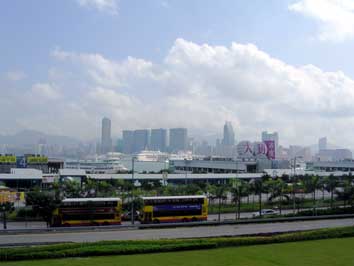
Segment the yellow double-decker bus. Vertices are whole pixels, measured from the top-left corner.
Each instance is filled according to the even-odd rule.
[[[51,226],[82,226],[89,225],[93,226],[102,225],[112,225],[121,224],[121,218],[122,202],[120,198],[65,198],[61,203],[59,207],[54,210],[52,218]]]
[[[175,222],[203,221],[207,220],[208,212],[208,202],[206,196],[163,196],[159,197],[142,197],[143,205],[141,216],[141,223],[152,223]]]

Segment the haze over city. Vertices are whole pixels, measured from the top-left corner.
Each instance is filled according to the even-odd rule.
[[[1,0],[0,8],[0,265],[33,266],[98,266],[102,265],[163,266],[298,265],[342,266],[353,265],[354,227],[354,62],[352,58],[354,38],[354,0],[56,0]]]
[[[354,99],[354,67],[350,56],[354,33],[354,18],[352,1],[316,0],[256,1],[246,4],[240,1],[228,1],[217,3],[213,1],[123,1],[67,0],[53,3],[44,1],[6,1],[1,4],[0,31],[3,37],[0,46],[2,53],[0,65],[0,89],[3,95],[0,101],[2,134],[11,134],[26,129],[36,130],[51,134],[69,136],[84,140],[98,139],[100,135],[100,121],[105,115],[112,120],[112,135],[119,137],[123,129],[185,127],[200,137],[221,136],[221,130],[225,121],[231,121],[234,127],[237,140],[250,139],[255,141],[263,130],[278,131],[283,144],[311,145],[317,143],[318,137],[327,136],[335,144],[342,147],[354,148],[353,132],[354,124],[352,103]],[[332,15],[328,10],[335,10],[337,15]]]

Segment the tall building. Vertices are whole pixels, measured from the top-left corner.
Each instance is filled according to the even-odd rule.
[[[187,129],[185,128],[173,128],[171,129],[170,130],[170,145],[169,145],[171,152],[186,151],[187,149],[188,140],[188,136]]]
[[[223,137],[222,144],[225,146],[231,146],[235,145],[235,136],[233,128],[231,122],[227,121],[226,120],[224,127],[223,133]]]
[[[323,137],[319,139],[318,143],[318,147],[319,151],[322,150],[326,150],[327,148],[327,137]]]
[[[279,137],[278,132],[268,133],[267,131],[263,131],[262,134],[262,142],[267,141],[274,141],[275,149],[275,156],[277,159],[278,155],[279,141]]]
[[[134,131],[130,130],[123,130],[123,153],[128,154],[132,154],[134,149]]]
[[[101,153],[104,154],[105,154],[112,151],[112,147],[111,130],[111,120],[105,117],[105,118],[102,119],[102,125],[101,144]]]
[[[161,129],[152,129],[151,132],[150,145],[150,149],[156,151],[162,151],[162,152],[166,151],[167,145],[167,130],[165,129],[159,128]]]
[[[143,129],[139,130],[135,130],[134,133],[134,139],[133,152],[135,153],[148,149],[149,145],[150,131],[147,129]]]

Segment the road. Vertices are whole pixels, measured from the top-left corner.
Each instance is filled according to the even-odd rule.
[[[7,225],[7,229],[41,229],[46,228],[46,224],[45,222],[37,221],[32,221],[30,222],[8,222]],[[235,220],[235,213],[223,213],[219,216],[221,221],[226,221]],[[254,212],[241,212],[241,218],[252,218]],[[208,221],[217,221],[218,219],[218,215],[216,214],[209,214],[208,217]],[[294,211],[292,210],[283,210],[282,213],[285,214],[291,213]],[[130,222],[123,222],[123,225],[130,225]],[[2,223],[0,223],[0,232],[3,230]]]
[[[105,240],[139,240],[158,239],[181,238],[207,237],[218,236],[234,236],[239,235],[260,233],[281,232],[300,230],[304,230],[346,226],[352,226],[354,223],[354,218],[349,219],[325,220],[290,222],[259,224],[249,224],[210,226],[188,227],[179,228],[145,229],[122,229],[102,231],[78,232],[37,233],[31,234],[26,234],[8,235],[6,234],[0,235],[0,245],[29,243],[33,244],[37,243],[64,242],[91,242]]]

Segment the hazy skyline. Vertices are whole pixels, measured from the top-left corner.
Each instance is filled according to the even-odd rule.
[[[98,0],[28,1],[15,0],[0,2],[0,33],[3,40],[0,44],[0,90],[2,94],[0,101],[0,121],[3,135],[25,129],[36,129],[47,133],[73,136],[83,139],[94,139],[100,136],[100,120],[107,115],[112,121],[112,136],[119,136],[124,129],[185,127],[192,130],[221,136],[225,121],[232,121],[237,140],[260,138],[260,133],[265,130],[279,132],[281,145],[300,144],[307,145],[316,143],[319,137],[326,136],[334,143],[354,149],[354,113],[354,64],[350,58],[354,37],[354,0],[285,0],[222,1],[218,3],[211,0],[179,1]]]

